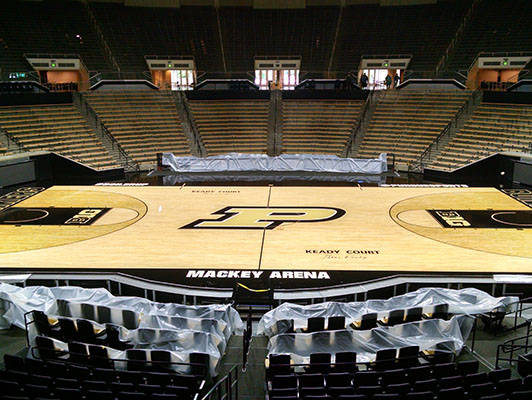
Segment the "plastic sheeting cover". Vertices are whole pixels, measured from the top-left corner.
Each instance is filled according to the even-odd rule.
[[[181,363],[186,364],[190,362],[190,354],[197,352],[205,352],[200,342],[197,349],[179,349],[176,351],[170,344],[166,344],[157,348],[157,350],[168,350],[170,353],[170,361],[173,363]],[[106,347],[110,359],[117,360],[124,360],[124,362],[115,362],[115,368],[121,370],[127,369],[127,352]],[[217,369],[220,358],[215,354],[209,354],[209,373],[213,376],[217,375]],[[68,345],[62,341],[52,338],[50,338],[53,342],[56,349],[68,352]],[[173,365],[172,367],[175,371],[183,373],[190,373],[190,366],[184,365]],[[147,361],[152,361],[150,349],[146,349]],[[35,346],[34,340],[29,343],[33,346]],[[68,358],[65,354],[64,359]]]
[[[440,304],[449,304],[449,313],[454,314],[466,314],[470,315],[484,313],[500,308],[510,311],[514,310],[519,298],[510,296],[495,298],[484,292],[473,288],[467,288],[459,290],[439,288],[423,288],[416,291],[393,297],[386,300],[370,300],[362,302],[351,302],[347,303],[335,302],[328,302],[304,306],[291,303],[284,303],[264,315],[260,320],[257,333],[271,337],[277,334],[287,332],[289,324],[277,323],[279,321],[294,320],[295,324],[311,317],[345,316],[347,324],[360,319],[362,315],[370,313],[379,313],[379,318],[387,315],[390,311],[418,307],[426,308],[425,312],[430,312],[429,307]]]
[[[387,171],[387,156],[383,153],[376,159],[362,159],[344,158],[332,155],[294,154],[285,154],[275,157],[271,157],[261,154],[247,154],[231,153],[201,158],[192,156],[186,157],[177,157],[170,153],[162,153],[162,164],[175,172],[207,172],[246,171],[277,171],[290,172],[299,171],[322,172],[380,174]]]
[[[400,348],[410,346],[419,346],[420,350],[439,350],[451,352],[457,354],[461,351],[473,327],[474,319],[468,315],[455,316],[448,321],[436,319],[403,324],[392,327],[382,327],[364,331],[345,330],[331,331],[303,334],[299,333],[293,334],[280,334],[271,338],[268,345],[268,354],[290,354],[294,364],[308,364],[310,360],[310,354],[323,352],[333,354],[346,351],[357,352],[357,362],[374,362],[377,351],[385,349]]]
[[[190,318],[209,319],[224,320],[231,332],[241,333],[243,329],[243,323],[237,311],[229,305],[215,305],[193,306],[171,303],[160,303],[137,297],[116,297],[104,288],[86,289],[78,287],[55,287],[51,288],[40,286],[36,286],[21,288],[10,284],[0,283],[0,329],[7,329],[12,324],[24,330],[24,313],[34,310],[39,310],[51,315],[58,314],[57,300],[61,299],[79,303],[86,303],[130,310],[141,314],[141,326],[145,315],[156,316],[178,316]]]

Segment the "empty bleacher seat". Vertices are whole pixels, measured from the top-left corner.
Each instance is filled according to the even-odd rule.
[[[282,129],[283,153],[298,154],[304,153],[340,155],[345,150],[352,131],[356,124],[364,102],[360,100],[283,100],[282,109]]]
[[[453,170],[498,152],[509,151],[526,152],[532,139],[530,128],[532,124],[532,106],[525,104],[507,104],[482,102],[463,127],[441,152],[437,158],[429,164],[431,168],[443,170]]]
[[[397,162],[405,164],[411,163],[418,159],[428,146],[432,143],[455,116],[471,95],[470,91],[450,91],[399,90],[387,92],[380,97],[366,134],[363,139],[357,154],[357,158],[375,158],[381,153],[393,153]]]
[[[0,107],[0,127],[5,129],[11,135],[28,151],[51,151],[85,164],[96,169],[118,168],[119,166],[113,159],[102,143],[91,130],[87,123],[73,104],[59,104],[57,105],[47,105]]]
[[[84,96],[88,103],[97,114],[105,126],[127,154],[132,157],[134,161],[141,165],[156,165],[156,152],[171,152],[178,156],[190,155],[190,148],[184,133],[173,94],[169,92],[150,90],[144,91],[110,91],[85,93]]]

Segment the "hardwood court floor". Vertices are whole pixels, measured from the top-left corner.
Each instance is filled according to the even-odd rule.
[[[54,186],[0,212],[0,266],[8,268],[94,268],[110,270],[136,268],[181,269],[296,269],[307,270],[493,272],[532,272],[532,209],[522,202],[494,188],[445,188],[423,187],[409,188],[343,187],[168,187]]]

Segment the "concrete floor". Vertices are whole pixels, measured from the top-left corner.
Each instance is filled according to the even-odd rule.
[[[0,330],[0,364],[4,365],[3,364],[3,358],[4,354],[15,354],[22,350],[26,348],[26,338],[25,331],[19,328],[13,326],[9,329],[5,330]]]

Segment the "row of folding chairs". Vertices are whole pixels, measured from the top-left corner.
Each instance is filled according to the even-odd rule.
[[[385,349],[378,351],[374,362],[370,363],[366,363],[366,368],[381,371],[399,368],[407,368],[420,365],[420,350],[418,346],[409,346],[397,349]],[[334,354],[334,361],[332,353],[311,353],[309,359],[309,364],[304,367],[309,372],[319,372],[323,373],[334,372],[349,372],[353,373],[358,371],[356,352],[339,352]],[[286,374],[293,372],[293,363],[289,354],[270,354],[268,357],[268,376],[273,376],[277,374]],[[440,353],[448,359],[449,353]]]
[[[138,329],[141,318],[141,314],[135,311],[124,308],[106,306],[88,303],[79,303],[58,298],[57,302],[58,315],[76,318],[88,319],[103,324],[111,323],[125,327],[127,329]],[[165,304],[164,310],[167,315],[158,315],[158,317],[168,322],[172,323],[172,318],[177,317],[197,319],[203,319],[223,321],[227,324],[231,323],[226,310],[211,309],[207,306],[190,306],[179,304]]]
[[[69,351],[67,351],[57,348],[53,340],[47,337],[40,336],[36,336],[35,341],[36,345],[33,349],[37,350],[39,357],[45,360],[59,361],[77,363],[101,367],[105,368],[110,367],[116,367],[117,361],[121,365],[126,364],[128,370],[139,371],[172,371],[175,367],[180,369],[185,368],[190,374],[200,376],[206,376],[209,371],[210,362],[210,358],[209,354],[197,352],[189,352],[189,363],[177,366],[172,358],[172,352],[167,350],[147,349],[129,349],[125,351],[126,360],[114,360],[109,357],[109,352],[105,347],[96,345],[87,345],[83,343],[75,342],[67,344]]]
[[[133,347],[131,343],[122,342],[119,338],[119,327],[112,324],[106,324],[104,330],[99,331],[97,326],[94,325],[92,321],[80,318],[76,319],[65,317],[58,317],[57,320],[53,320],[43,312],[34,310],[32,313],[33,319],[39,335],[50,337],[66,342],[76,341],[91,344],[95,344],[104,345],[117,350],[125,350]]]
[[[269,400],[530,400],[532,397],[532,391],[515,391],[509,395],[501,394],[491,394],[480,397],[469,397],[468,393],[462,387],[454,388],[442,390],[436,395],[431,392],[411,392],[403,396],[399,394],[379,393],[371,395],[358,394],[350,395],[341,395],[335,399],[329,395],[308,395],[303,398],[295,396],[287,396],[279,397],[270,395]]]
[[[392,310],[386,315],[379,318],[379,313],[371,313],[363,314],[359,319],[350,323],[350,327],[359,330],[368,330],[380,326],[393,326],[404,323],[420,321],[424,319],[430,319],[434,318],[443,319],[449,319],[449,304],[440,304],[428,308],[418,307],[407,309]],[[306,328],[302,328],[302,331],[309,333],[317,332],[327,330],[338,330],[346,328],[346,316],[331,316],[329,317],[311,317],[307,319],[307,324]],[[295,333],[294,320],[286,319],[288,320],[278,320],[273,330],[274,334],[283,333]]]
[[[184,388],[174,387],[167,387],[160,390],[149,385],[145,385],[142,387],[137,387],[138,391],[116,391],[124,388],[120,386],[116,388],[111,387],[107,390],[79,389],[58,387],[50,388],[46,386],[33,384],[28,384],[21,386],[12,382],[4,382],[0,381],[4,394],[1,399],[8,400],[192,400],[198,397],[189,394]],[[98,387],[96,382],[88,382],[89,387]]]
[[[62,299],[56,299],[59,315],[76,318],[81,318],[91,320],[103,324],[111,323],[125,327],[127,329],[134,329],[138,328],[140,320],[140,313],[125,308],[121,308],[85,303],[77,303]]]
[[[457,365],[464,368],[449,370],[436,369],[433,373],[426,367],[417,367],[406,369],[387,370],[382,372],[372,371],[360,371],[353,374],[346,372],[333,372],[328,374],[316,373],[310,373],[279,375],[273,376],[270,381],[272,387],[286,388],[295,387],[343,387],[350,386],[356,388],[360,386],[381,386],[385,387],[392,384],[414,384],[421,381],[426,382],[433,382],[435,386],[439,385],[438,381],[444,380],[460,384],[455,386],[463,386],[468,387],[474,384],[491,382],[495,384],[503,380],[511,379],[511,369],[500,369],[484,373],[478,373],[478,362],[472,361],[466,361]],[[454,367],[454,363],[449,365]]]
[[[268,378],[268,388],[284,389],[305,386],[309,379],[305,376],[312,376],[312,385],[320,387],[339,387],[380,386],[384,387],[394,384],[402,384],[406,383],[413,385],[419,382],[431,382],[438,387],[438,380],[446,380],[445,386],[449,386],[449,382],[464,383],[468,386],[479,383],[491,382],[496,383],[500,381],[510,379],[511,374],[509,369],[502,369],[491,371],[487,374],[478,374],[479,364],[477,360],[461,361],[458,365],[453,363],[419,366],[406,369],[398,369],[382,371],[373,371],[369,370],[352,373],[348,372],[335,372],[315,374],[296,374],[288,372],[284,375],[273,375]]]
[[[192,391],[199,391],[204,386],[204,380],[194,375],[181,374],[170,371],[161,372],[141,371],[131,371],[99,368],[95,368],[67,363],[12,356],[4,354],[5,371],[0,370],[0,379],[24,384],[35,382],[33,376],[43,376],[48,377],[55,383],[59,382],[69,387],[80,387],[82,381],[102,381],[108,383],[117,383],[138,385],[179,386],[189,387]]]
[[[66,397],[78,400],[84,397],[90,398],[97,393],[106,393],[104,397],[99,397],[112,399],[116,397],[120,397],[120,393],[139,393],[143,395],[164,394],[172,394],[177,396],[181,400],[192,400],[197,397],[197,393],[188,387],[170,385],[164,386],[148,384],[143,384],[135,385],[131,383],[127,383],[96,381],[85,380],[81,382],[69,379],[58,379],[54,381],[49,377],[32,375],[32,383],[19,384],[18,382],[0,380],[0,386],[5,394],[12,396],[26,396],[32,398],[39,397],[46,393],[58,398],[62,399]]]
[[[507,368],[506,370],[499,370],[500,374],[491,377],[504,379],[490,381],[487,373],[480,373],[463,376],[444,377],[439,380],[431,379],[411,382],[405,382],[401,377],[401,370],[394,371],[395,373],[382,376],[380,381],[371,379],[371,376],[361,373],[353,379],[346,373],[330,374],[326,376],[318,374],[309,374],[301,375],[296,379],[295,375],[277,376],[271,381],[270,395],[276,397],[296,396],[303,398],[309,395],[328,395],[335,399],[341,396],[360,394],[371,397],[376,394],[397,394],[404,398],[408,393],[432,392],[436,396],[439,392],[457,388],[463,388],[468,397],[476,399],[491,394],[503,394],[508,396],[515,391],[532,390],[532,379],[510,378],[512,372]]]

